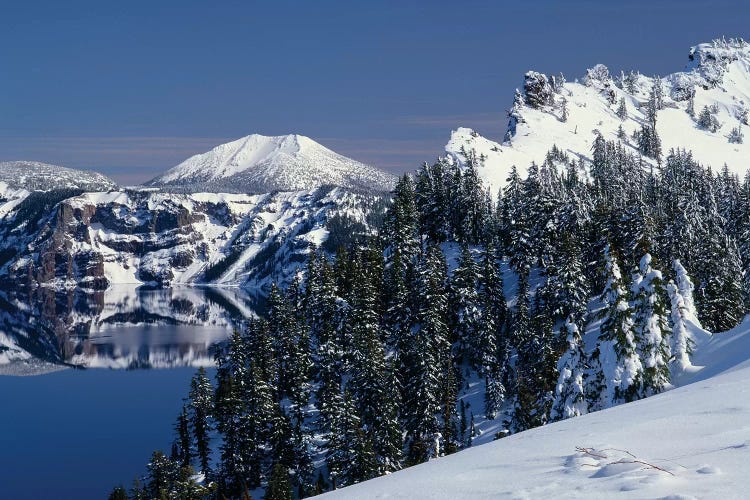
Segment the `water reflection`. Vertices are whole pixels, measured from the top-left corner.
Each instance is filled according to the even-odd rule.
[[[146,290],[129,287],[116,287],[103,292],[86,293],[81,290],[58,291],[47,289],[38,289],[27,295],[10,295],[0,292],[0,374],[28,375],[48,372],[63,367],[100,367],[126,369],[211,365],[212,360],[211,346],[227,338],[233,328],[242,326],[244,319],[254,314],[260,304],[256,298],[234,289],[184,287],[156,290]]]

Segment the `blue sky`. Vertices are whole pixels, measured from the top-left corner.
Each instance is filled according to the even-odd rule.
[[[453,127],[470,126],[491,137],[501,137],[506,123],[504,114],[526,69],[565,74],[570,80],[600,61],[615,70],[636,68],[647,74],[665,74],[683,68],[690,45],[722,35],[749,37],[750,5],[741,1],[633,0],[620,2],[583,0],[522,2],[430,1],[272,1],[132,1],[126,2],[32,0],[4,4],[0,10],[0,160],[31,159],[101,171],[124,183],[144,181],[188,156],[243,135],[302,133],[345,155],[395,171],[410,170],[439,155]]]

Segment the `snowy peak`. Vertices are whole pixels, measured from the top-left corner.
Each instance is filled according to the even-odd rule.
[[[508,111],[508,126],[503,136],[488,140],[469,128],[457,128],[445,148],[449,157],[461,163],[466,161],[464,153],[473,150],[485,161],[479,169],[480,175],[496,190],[504,185],[512,166],[516,166],[522,176],[532,162],[543,164],[549,151],[556,146],[565,153],[570,161],[581,162],[585,167],[590,164],[593,142],[599,134],[607,141],[621,141],[627,149],[637,157],[641,156],[637,135],[644,125],[649,123],[649,100],[652,89],[659,86],[662,103],[657,113],[656,130],[661,141],[661,151],[665,157],[672,148],[691,150],[697,160],[718,172],[726,163],[731,171],[743,176],[750,157],[750,140],[744,142],[743,137],[750,122],[750,43],[737,39],[722,39],[692,47],[686,69],[663,77],[649,77],[636,72],[612,75],[606,66],[599,64],[589,69],[583,77],[571,82],[562,77],[531,71],[526,74],[523,83]],[[646,165],[655,165],[657,161],[644,154],[642,158]],[[701,113],[708,114],[708,127]]]
[[[4,182],[9,187],[13,189],[22,189],[30,191],[46,191],[56,189],[80,189],[86,191],[104,191],[116,188],[116,183],[104,175],[91,171],[84,171],[33,161],[10,161],[8,162],[0,162],[0,182]]]
[[[742,39],[718,39],[711,42],[697,45],[690,49],[689,62],[685,71],[698,71],[706,78],[707,82],[715,84],[720,82],[723,75],[734,64],[745,65],[745,71],[750,60],[750,44]]]
[[[392,175],[340,155],[307,137],[295,134],[279,136],[267,136],[253,134],[231,142],[217,146],[208,152],[193,156],[148,183],[152,186],[173,187],[196,191],[263,192],[277,191],[310,190],[325,185],[333,185],[346,188],[381,191],[391,190],[394,179]]]

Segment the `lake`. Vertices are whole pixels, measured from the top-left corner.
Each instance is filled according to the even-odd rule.
[[[173,425],[197,366],[212,366],[212,346],[224,339],[259,307],[253,298],[234,290],[187,288],[148,291],[117,287],[104,293],[86,294],[78,291],[56,292],[44,290],[23,297],[0,294],[0,497],[17,499],[104,498],[119,483],[129,488],[134,477],[144,474],[145,466],[154,448],[170,452]]]

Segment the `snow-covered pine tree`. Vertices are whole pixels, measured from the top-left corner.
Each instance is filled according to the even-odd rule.
[[[453,194],[456,199],[457,211],[460,215],[453,230],[459,242],[476,244],[485,239],[488,223],[484,187],[478,172],[482,159],[477,156],[474,150],[465,153],[466,162],[461,172],[458,192]]]
[[[712,132],[717,132],[720,126],[717,119],[708,106],[704,106],[699,115],[697,121],[699,127],[705,130]]]
[[[652,258],[647,252],[640,260],[639,271],[634,275],[632,290],[635,328],[638,351],[641,357],[643,365],[643,384],[641,396],[646,397],[663,391],[670,384],[670,375],[668,363],[671,356],[670,349],[671,342],[669,324],[664,299],[666,295],[661,271],[651,268]]]
[[[738,205],[737,220],[734,225],[736,233],[736,237],[738,252],[740,256],[743,273],[742,286],[745,311],[750,310],[750,170],[745,175],[738,196]]]
[[[640,153],[645,156],[657,160],[660,164],[662,155],[661,141],[655,127],[647,124],[643,124],[640,130],[636,132],[636,136],[635,139]]]
[[[617,137],[620,141],[626,141],[627,139],[627,135],[623,128],[621,124],[618,126]]]
[[[523,181],[514,165],[511,169],[504,192],[502,215],[502,232],[504,234],[505,252],[509,255],[511,267],[518,273],[529,271],[535,260],[535,253],[533,247],[530,206],[528,196],[538,192],[538,167],[533,163],[530,168],[530,176]]]
[[[485,376],[486,387],[485,398],[485,413],[489,419],[495,418],[505,398],[506,389],[505,385],[510,346],[505,331],[505,326],[507,319],[507,303],[504,295],[502,277],[499,272],[494,247],[489,243],[482,253],[480,279],[479,277],[480,289],[479,295],[482,313],[479,332],[481,373]]]
[[[150,498],[163,498],[168,497],[179,474],[179,464],[173,461],[160,451],[154,451],[147,466],[147,471],[145,491]]]
[[[550,416],[551,422],[581,415],[587,413],[587,405],[584,380],[587,368],[587,359],[583,347],[583,343],[579,329],[571,317],[565,322],[564,330],[567,334],[567,349],[559,360],[557,367],[559,376],[555,391],[555,397]]]
[[[451,226],[449,218],[451,214],[449,185],[450,187],[454,180],[452,175],[453,169],[447,159],[441,159],[431,166],[425,163],[417,173],[415,195],[415,201],[420,217],[420,234],[424,234],[431,240],[437,242],[444,242],[449,236]]]
[[[693,296],[694,292],[694,285],[686,270],[682,265],[679,259],[673,260],[673,270],[676,277],[675,282],[677,289],[682,301],[681,311],[684,318],[700,328],[702,326],[698,318]]]
[[[451,369],[449,330],[446,317],[448,307],[447,280],[447,268],[442,250],[436,244],[431,244],[428,248],[420,269],[420,300],[419,323],[412,337],[407,356],[410,369],[405,387],[406,435],[409,464],[419,463],[433,458],[439,436],[440,423],[438,419],[442,409],[441,390],[442,375]]]
[[[728,136],[728,142],[735,144],[742,144],[744,141],[744,136],[741,129],[741,126],[737,126],[732,128]]]
[[[686,324],[687,318],[687,307],[678,287],[673,281],[669,281],[666,288],[669,295],[671,308],[670,319],[672,334],[670,369],[672,378],[685,370],[691,366],[691,361],[690,359],[694,342],[691,337]]]
[[[557,359],[555,344],[556,333],[552,319],[541,309],[537,295],[528,324],[527,333],[521,341],[517,352],[513,393],[514,397],[508,428],[514,433],[548,423],[554,395],[555,384],[557,377],[556,369]],[[523,314],[524,304],[515,312]],[[528,285],[519,285],[519,294],[524,286]],[[519,296],[519,304],[523,302]],[[524,321],[519,316],[520,322]]]
[[[624,97],[621,97],[616,113],[619,118],[623,121],[627,119],[628,115],[627,109],[626,102]]]
[[[201,470],[204,474],[208,474],[210,470],[210,434],[212,429],[211,418],[213,411],[213,405],[214,391],[210,381],[206,374],[205,368],[201,367],[191,380],[188,400],[190,425],[192,430],[196,445],[196,453]]]
[[[509,398],[512,402],[510,420],[505,424],[513,432],[517,432],[533,427],[533,406],[536,400],[536,395],[531,385],[531,379],[533,370],[532,361],[524,354],[530,354],[533,349],[532,345],[534,341],[531,325],[531,308],[529,294],[529,280],[528,273],[524,272],[518,276],[518,286],[516,296],[516,305],[510,325],[508,338],[512,350],[515,354],[515,361],[512,367],[512,375],[508,377],[509,381]]]
[[[348,391],[339,396],[338,400],[331,410],[332,429],[327,443],[326,462],[330,479],[334,490],[346,486],[360,480],[361,470],[360,458],[364,458],[364,454],[358,453],[358,445],[362,440],[359,419],[350,394]]]
[[[190,432],[190,428],[187,404],[183,404],[182,410],[178,416],[175,428],[177,434],[177,438],[174,444],[173,455],[171,458],[179,463],[181,467],[190,467],[193,454],[194,442],[192,434]]]
[[[263,471],[261,469],[264,448],[266,443],[265,423],[270,421],[270,414],[273,410],[272,388],[261,378],[259,366],[250,364],[251,353],[239,332],[235,331],[226,349],[217,352],[217,376],[218,384],[216,396],[215,415],[218,431],[222,434],[220,478],[220,490],[228,495],[239,495],[250,486],[255,487],[260,485]]]
[[[577,242],[569,235],[561,235],[558,239],[554,254],[549,260],[550,262],[543,272],[547,279],[546,283],[539,292],[545,301],[545,306],[551,318],[557,323],[565,321],[572,316],[574,324],[584,324],[587,313],[590,288],[583,267]],[[562,345],[567,337],[567,333],[563,339]]]
[[[291,485],[289,481],[289,472],[282,464],[278,463],[272,467],[272,471],[269,482],[264,495],[264,500],[292,500],[294,498]]]
[[[400,455],[393,456],[393,450],[389,445],[391,427],[397,417],[397,413],[389,386],[390,380],[383,341],[385,335],[381,328],[378,310],[379,266],[374,255],[367,256],[358,254],[354,287],[346,323],[351,332],[352,345],[351,364],[351,378],[348,384],[360,422],[361,431],[366,435],[362,437],[372,444],[372,452],[377,463],[391,466],[399,463]],[[390,472],[395,469],[382,470],[378,467],[380,473]],[[388,453],[390,456],[381,456],[379,452]]]
[[[663,83],[661,78],[657,76],[654,79],[652,88],[650,93],[649,100],[652,100],[656,109],[660,110],[664,109],[664,98]]]
[[[742,267],[736,244],[732,238],[716,230],[710,230],[702,243],[703,266],[700,270],[701,280],[697,292],[697,298],[699,318],[703,327],[712,332],[719,332],[726,331],[736,326],[743,318],[745,311],[743,300]]]
[[[480,337],[481,315],[478,287],[478,278],[477,265],[467,245],[462,245],[457,268],[454,271],[450,281],[450,309],[453,313],[453,325],[454,339],[458,360],[465,362],[476,369],[480,366],[481,360],[482,341]]]
[[[604,306],[599,313],[600,324],[598,342],[591,358],[591,371],[587,381],[587,391],[590,410],[598,410],[639,399],[643,382],[643,368],[637,352],[632,312],[617,259],[608,245],[604,252],[604,274],[606,283],[600,299]]]

